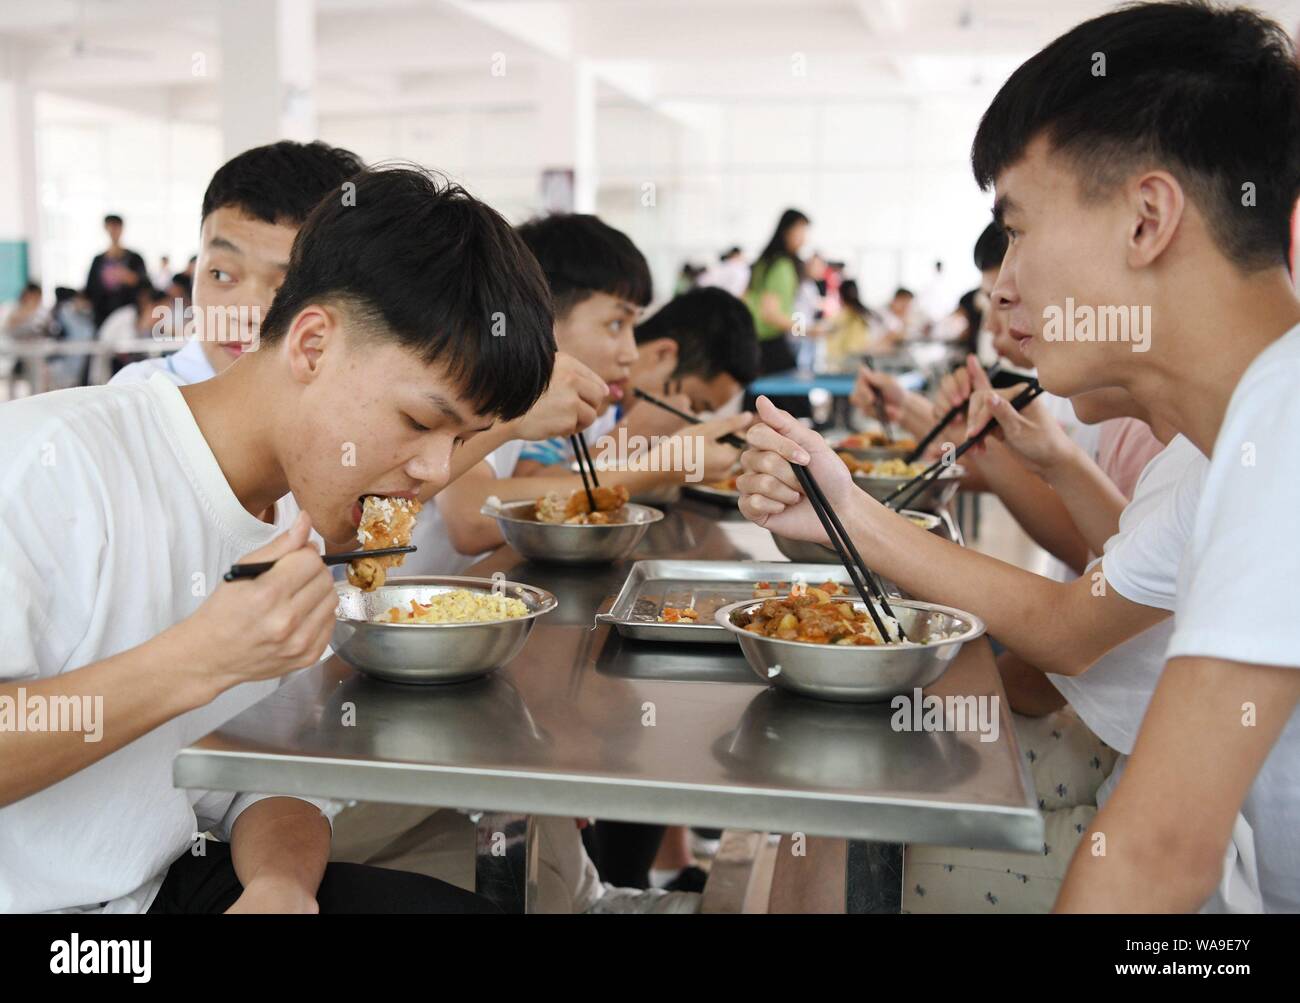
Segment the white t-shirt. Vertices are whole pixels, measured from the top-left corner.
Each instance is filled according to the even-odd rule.
[[[1300,330],[1297,326],[1260,354],[1246,371],[1234,391],[1217,438],[1180,577],[1175,629],[1167,657],[1195,656],[1300,669],[1300,591],[1296,585],[1300,548],[1288,526],[1300,510]],[[1241,809],[1254,832],[1260,889],[1267,912],[1300,912],[1300,707],[1296,708],[1260,771]]]
[[[156,372],[180,387],[213,378],[216,374],[202,347],[200,340],[190,340],[183,348],[166,356],[138,361],[121,368],[109,381],[109,385],[121,385],[148,381]],[[296,520],[301,510],[291,492],[276,502],[273,525],[280,531],[287,530]],[[318,549],[324,551],[324,541],[316,531],[312,530],[309,538]]]
[[[254,517],[237,500],[175,383],[157,374],[146,383],[58,391],[11,402],[0,408],[0,579],[5,582],[5,602],[0,603],[0,680],[13,683],[53,677],[139,645],[194,613],[232,563],[274,539],[278,530]],[[201,708],[179,716],[61,782],[0,809],[0,912],[81,911],[142,912],[150,905],[170,864],[188,850],[196,834],[211,829],[226,839],[237,816],[260,796],[178,789],[172,785],[172,757],[185,747],[275,690],[279,680],[242,684]]]
[[[1137,483],[1133,499],[1120,515],[1118,532],[1107,541],[1101,561],[1107,584],[1124,598],[1142,605],[1172,611],[1176,604],[1178,570],[1191,530],[1190,519],[1178,520],[1177,512],[1194,509],[1208,461],[1190,441],[1180,435],[1146,465]],[[1107,653],[1080,676],[1048,674],[1050,680],[1095,734],[1120,753],[1129,754],[1161,672],[1173,627],[1172,618],[1157,624]]]
[[[217,374],[202,349],[202,343],[196,339],[192,339],[182,348],[165,356],[138,361],[125,366],[110,379],[110,385],[146,381],[156,372],[160,372],[177,385],[186,385],[209,379]]]

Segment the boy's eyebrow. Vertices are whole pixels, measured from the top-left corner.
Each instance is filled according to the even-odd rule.
[[[1001,195],[996,198],[992,211],[992,215],[995,223],[1000,227],[1005,225],[1005,218],[1008,213],[1012,213],[1017,211],[1019,207],[1009,196]]]
[[[477,433],[486,430],[495,424],[495,419],[490,420],[485,424],[477,427],[471,426],[467,420],[463,417],[451,402],[439,394],[431,393],[427,397],[445,418],[461,426],[466,426],[468,431]]]
[[[227,238],[215,234],[209,241],[209,247],[216,249],[225,250],[237,255],[243,256],[243,250]]]

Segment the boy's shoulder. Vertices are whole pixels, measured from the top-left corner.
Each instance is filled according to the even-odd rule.
[[[0,453],[11,470],[21,465],[24,457],[47,466],[57,464],[59,458],[50,451],[60,449],[101,457],[104,461],[122,463],[130,446],[124,434],[153,420],[156,413],[148,383],[74,388],[41,394],[9,402],[0,407]]]

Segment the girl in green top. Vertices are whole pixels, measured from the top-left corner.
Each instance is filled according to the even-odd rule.
[[[785,338],[794,324],[792,313],[802,273],[798,252],[806,238],[809,219],[804,213],[789,208],[782,214],[773,237],[753,265],[749,287],[744,299],[754,316],[761,352],[761,375],[793,369],[797,361]],[[804,318],[805,324],[810,326],[811,318]]]

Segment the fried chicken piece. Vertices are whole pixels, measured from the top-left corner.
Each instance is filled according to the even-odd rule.
[[[629,492],[625,485],[593,487],[593,493],[596,503],[596,512],[591,512],[585,489],[574,490],[566,499],[560,492],[551,492],[536,502],[535,517],[539,522],[573,524],[608,524],[618,521],[614,516],[629,500]]]
[[[362,516],[357,532],[357,538],[363,549],[371,550],[410,545],[416,515],[422,504],[414,499],[369,495],[364,498]],[[385,581],[387,568],[401,566],[405,554],[358,558],[349,564],[347,575],[349,583],[365,591],[371,591],[382,586]]]

